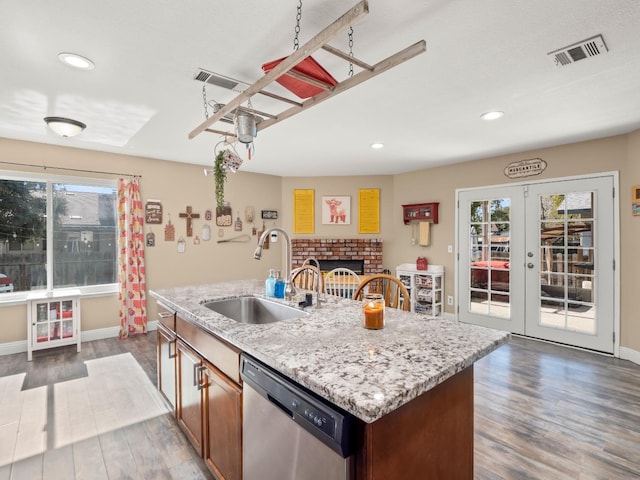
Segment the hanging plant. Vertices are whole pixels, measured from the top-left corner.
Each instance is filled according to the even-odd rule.
[[[215,188],[216,204],[218,209],[222,209],[224,205],[224,187],[226,180],[227,173],[226,169],[224,165],[224,150],[221,150],[216,156],[214,168]]]

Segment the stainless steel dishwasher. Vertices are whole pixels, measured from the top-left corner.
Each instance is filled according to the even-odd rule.
[[[244,382],[243,389],[243,480],[314,480],[353,479],[354,417],[315,395],[281,374],[243,353],[241,364],[241,374]]]

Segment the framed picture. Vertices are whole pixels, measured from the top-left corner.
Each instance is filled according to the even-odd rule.
[[[351,196],[322,196],[322,224],[345,225],[349,225],[351,222],[350,210]]]
[[[640,185],[636,185],[632,187],[632,215],[636,216],[640,216]]]
[[[262,210],[261,213],[261,217],[262,219],[275,220],[278,218],[278,214],[277,210]]]

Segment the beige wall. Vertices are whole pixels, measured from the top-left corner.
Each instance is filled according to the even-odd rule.
[[[314,189],[314,234],[292,234],[292,238],[383,238],[383,267],[393,269],[394,265],[387,263],[387,249],[393,249],[393,234],[392,229],[395,206],[393,199],[393,176],[365,176],[353,177],[282,177],[282,221],[285,229],[289,232],[293,232],[293,192],[297,189]],[[359,189],[380,189],[380,234],[358,234],[358,227]],[[351,196],[351,221],[349,225],[322,224],[322,196]]]
[[[620,268],[621,274],[621,345],[626,346],[636,351],[640,351],[640,322],[638,286],[638,273],[640,269],[640,216],[631,216],[630,209],[632,186],[640,185],[640,130],[628,135],[628,158],[625,167],[620,176],[620,191],[621,256]]]
[[[640,217],[631,217],[629,204],[632,185],[640,184],[640,130],[632,134],[503,156],[392,176],[330,177],[277,177],[241,172],[229,176],[225,198],[231,202],[234,218],[239,211],[242,218],[245,206],[253,206],[256,211],[256,224],[261,227],[260,209],[277,209],[279,220],[266,222],[267,228],[275,224],[292,233],[293,189],[313,189],[315,193],[315,231],[312,237],[329,238],[358,237],[358,191],[362,188],[380,188],[381,234],[361,236],[384,239],[384,267],[393,270],[401,263],[413,263],[418,256],[426,256],[430,263],[445,265],[447,295],[454,293],[454,255],[447,253],[447,245],[455,245],[455,191],[459,188],[504,184],[518,182],[504,176],[503,169],[510,162],[539,157],[548,163],[547,171],[532,180],[611,171],[620,171],[621,265],[621,345],[640,352],[640,323],[637,319],[635,276],[640,267],[637,243],[640,233]],[[185,164],[0,139],[0,160],[142,174],[141,186],[143,199],[161,199],[165,217],[169,215],[178,235],[185,235],[185,222],[177,216],[188,204],[203,217],[195,223],[194,232],[201,234],[204,211],[215,207],[213,179],[202,174],[203,167]],[[146,250],[149,289],[243,278],[263,278],[269,268],[282,268],[282,247],[266,250],[260,263],[251,258],[256,242],[217,244],[216,222],[211,222],[213,239],[196,246],[189,240],[186,253],[178,255],[175,242],[164,242],[162,226],[146,226],[156,234],[156,247]],[[432,226],[430,247],[411,246],[411,227],[403,224],[401,204],[439,201],[439,224]],[[87,299],[83,301],[83,331],[117,324],[117,303],[114,297]],[[351,195],[351,225],[322,225],[320,208],[322,195]],[[26,339],[26,309],[22,306],[0,307],[4,328],[0,336],[0,343]],[[225,239],[236,235],[232,227],[224,227]],[[150,301],[150,318],[155,318],[155,308]],[[242,233],[251,232],[246,222]],[[290,235],[297,238],[309,235]]]
[[[632,217],[630,213],[631,184],[640,184],[640,131],[631,134],[551,148],[537,150],[398,175],[394,177],[394,204],[426,202],[440,202],[439,224],[432,227],[432,245],[428,247],[410,246],[410,226],[403,226],[399,211],[394,220],[397,248],[385,253],[391,255],[390,262],[397,263],[412,261],[419,256],[426,256],[430,263],[445,265],[445,295],[452,295],[455,287],[454,271],[455,267],[454,254],[447,254],[447,245],[455,245],[455,190],[461,188],[518,183],[523,179],[509,180],[503,173],[504,167],[511,162],[540,157],[549,164],[544,174],[528,178],[533,181],[601,172],[619,171],[620,179],[621,285],[621,346],[640,351],[640,328],[638,324],[635,287],[633,277],[640,268],[640,259],[637,246],[640,232],[640,217]],[[447,311],[452,312],[452,307],[447,307]]]
[[[143,175],[140,183],[143,200],[158,199],[162,201],[164,221],[169,218],[176,228],[176,239],[182,235],[187,241],[186,253],[177,254],[177,242],[164,242],[164,225],[145,225],[145,233],[152,231],[156,238],[156,246],[145,250],[148,289],[248,278],[263,278],[269,267],[281,267],[281,249],[270,249],[260,262],[253,259],[257,236],[247,243],[217,243],[219,228],[224,231],[224,238],[230,238],[240,234],[251,234],[252,225],[243,221],[243,232],[237,232],[231,227],[216,227],[215,218],[207,223],[203,217],[207,209],[215,210],[214,184],[212,176],[204,176],[202,166],[90,151],[81,149],[52,146],[41,144],[0,139],[0,161]],[[244,221],[244,207],[254,206],[258,219],[261,208],[281,210],[281,177],[240,172],[228,175],[225,198],[232,204],[234,218],[239,212]],[[105,297],[89,297],[82,300],[82,331],[118,326],[118,305],[116,295]],[[26,306],[21,306],[0,307],[3,328],[0,334],[0,343],[26,340]],[[208,223],[212,229],[212,240],[195,245],[192,238],[186,238],[186,223],[178,214],[185,211],[186,206],[192,206],[194,212],[200,214],[200,219],[194,221],[194,234],[201,236],[203,224]],[[0,169],[16,169],[41,173],[43,168],[31,169],[0,164]],[[149,301],[149,318],[154,319],[156,315],[155,301]],[[116,176],[74,173],[75,176],[83,175],[101,178],[117,179]],[[73,173],[49,169],[46,173],[66,175]]]

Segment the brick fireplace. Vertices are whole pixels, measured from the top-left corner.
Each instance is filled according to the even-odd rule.
[[[310,238],[298,239],[293,238],[291,242],[292,246],[292,264],[293,268],[299,267],[307,257],[315,257],[321,264],[321,269],[326,269],[322,265],[323,261],[330,261],[332,268],[340,264],[340,261],[344,261],[347,268],[353,269],[353,261],[362,260],[363,274],[368,275],[382,273],[383,268],[382,259],[382,250],[383,244],[382,239],[369,239],[365,238],[351,239],[314,239]]]

